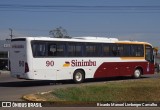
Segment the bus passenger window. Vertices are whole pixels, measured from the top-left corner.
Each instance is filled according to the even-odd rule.
[[[103,53],[104,57],[107,56],[109,56],[109,45],[103,45]]]
[[[34,58],[35,57],[39,57],[46,56],[46,47],[45,43],[33,43],[32,46],[32,50]]]
[[[124,47],[124,55],[122,56],[126,57],[130,57],[131,55],[131,45],[127,44],[125,44]]]
[[[144,55],[144,50],[143,45],[132,45],[131,48],[131,55],[134,57],[143,57]]]
[[[111,56],[117,56],[117,45],[111,45]]]
[[[49,45],[48,48],[48,56],[56,56],[56,45],[54,43],[53,45]]]
[[[64,56],[65,49],[65,45],[63,44],[50,44],[52,45],[48,45],[48,55],[49,57],[54,56],[61,57],[59,56]]]
[[[117,50],[117,52],[118,56],[123,56],[124,54],[124,46],[119,44]]]
[[[63,44],[57,44],[57,48],[56,55],[59,56],[65,56],[64,51],[65,53],[65,45]]]
[[[71,43],[73,44],[69,44],[68,47],[68,56],[71,57],[71,56],[74,57],[82,56],[82,45],[80,44]]]
[[[97,57],[99,54],[98,45],[91,44],[87,44],[85,48],[87,58],[88,57]]]

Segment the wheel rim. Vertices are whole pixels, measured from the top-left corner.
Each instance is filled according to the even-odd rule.
[[[76,81],[78,81],[78,82],[82,80],[82,75],[79,71],[75,76]]]
[[[136,78],[140,77],[141,73],[140,70],[135,70],[134,74]]]

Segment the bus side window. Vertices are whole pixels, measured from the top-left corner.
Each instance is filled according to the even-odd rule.
[[[117,46],[118,45],[115,44],[111,45],[111,56],[117,56]]]
[[[134,57],[143,57],[144,55],[144,49],[143,45],[132,45],[131,48],[131,55]]]
[[[109,44],[104,44],[102,47],[103,51],[102,49],[103,53],[103,55],[104,57],[109,56],[110,49]]]
[[[64,54],[65,50],[65,44],[57,44],[57,48],[56,55],[59,56],[65,56],[65,52]]]
[[[34,58],[35,57],[39,57],[46,56],[46,47],[45,43],[33,43],[32,46],[32,50]]]
[[[54,57],[52,56],[57,57],[65,56],[65,44],[63,43],[58,43],[52,42],[54,43],[49,43],[48,46],[48,57]]]
[[[124,44],[124,55],[122,56],[129,57],[131,56],[131,45],[127,44]]]
[[[39,51],[38,52],[38,56],[45,56],[46,54],[46,48],[45,44],[40,44],[38,49]]]
[[[123,44],[118,44],[117,51],[118,56],[123,56],[124,54],[124,48]]]
[[[90,57],[98,57],[100,53],[99,45],[88,43],[87,45],[86,43],[85,50],[85,56]]]
[[[56,44],[52,44],[48,46],[48,56],[56,56]]]
[[[71,57],[71,56],[74,57],[78,57],[82,56],[82,45],[77,43],[78,44],[74,43],[69,43],[68,46],[68,56]]]

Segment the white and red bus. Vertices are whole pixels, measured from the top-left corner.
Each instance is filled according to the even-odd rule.
[[[24,38],[16,38],[12,39],[11,44],[10,60],[11,62],[11,76],[19,78],[29,79],[46,80],[62,80],[73,79],[77,83],[83,82],[86,78],[99,78],[121,76],[134,76],[135,78],[139,78],[143,75],[148,74],[154,74],[154,62],[153,49],[152,45],[146,42],[128,41],[119,41],[118,39],[114,38],[89,37],[80,37],[67,39],[61,38],[37,37],[28,37]]]

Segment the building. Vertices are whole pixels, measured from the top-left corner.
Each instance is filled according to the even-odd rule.
[[[10,63],[9,59],[10,53],[9,54],[10,48],[10,46],[11,40],[7,40],[9,39],[5,40],[0,40],[0,70],[4,70],[9,69],[9,61]]]

